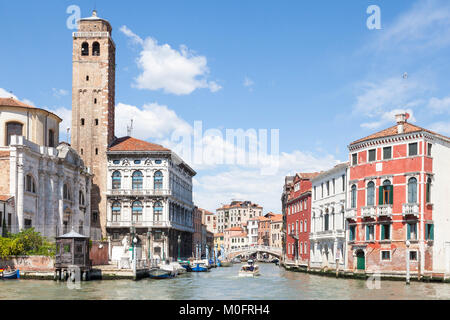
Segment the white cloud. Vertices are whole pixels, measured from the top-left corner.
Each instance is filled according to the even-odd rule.
[[[407,113],[411,116],[410,117],[407,122],[412,122],[412,123],[416,122],[416,120],[414,116],[414,111],[411,109],[396,109],[386,112],[384,112],[377,121],[363,123],[362,122],[361,127],[371,129],[377,129],[385,125],[391,125],[391,126],[395,124],[395,116],[402,113]]]
[[[432,124],[431,123],[430,130],[431,130],[444,135],[450,136],[450,121],[439,121],[441,122],[436,122]]]
[[[428,104],[428,108],[435,113],[439,114],[444,113],[450,113],[450,97],[445,97],[441,99],[434,97],[430,99]]]
[[[379,39],[371,44],[371,48],[377,50],[383,50],[387,49],[394,50],[400,50],[411,53],[418,49],[433,49],[444,47],[450,44],[450,6],[448,1],[434,0],[423,0],[415,3],[410,10],[401,15],[392,25],[383,26],[383,31],[380,35]]]
[[[174,49],[168,44],[159,45],[156,39],[148,37],[144,40],[130,30],[127,26],[123,26],[119,29],[136,44],[142,46],[142,50],[137,60],[137,64],[142,73],[135,79],[135,86],[140,89],[157,90],[162,90],[166,93],[170,93],[178,95],[184,95],[192,93],[195,89],[207,88],[212,92],[218,91],[222,88],[217,82],[207,80],[209,70],[206,57],[197,55],[192,51],[188,49],[185,45],[181,45],[179,50]]]
[[[56,96],[54,97],[60,98],[60,97],[68,95],[68,91],[63,89],[60,89],[52,88],[53,96]]]
[[[253,90],[254,82],[254,81],[247,77],[246,76],[243,83],[244,87],[250,88],[248,89],[251,91]]]
[[[20,100],[15,95],[2,88],[0,88],[0,98],[12,98],[18,100]]]

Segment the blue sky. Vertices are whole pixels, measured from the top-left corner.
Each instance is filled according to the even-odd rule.
[[[233,199],[247,199],[261,204],[268,210],[280,212],[280,194],[285,175],[303,171],[322,170],[347,159],[347,145],[352,141],[394,124],[393,115],[405,109],[412,114],[412,121],[421,126],[450,135],[450,5],[447,1],[249,1],[44,1],[2,1],[0,5],[0,36],[2,43],[0,54],[0,95],[11,91],[20,99],[55,111],[64,118],[64,128],[70,120],[72,68],[72,31],[65,26],[70,14],[65,12],[70,5],[79,5],[82,17],[90,16],[95,5],[99,16],[110,21],[117,50],[116,89],[117,108],[116,135],[125,135],[127,122],[133,117],[135,124],[134,137],[170,145],[170,136],[174,131],[191,132],[195,120],[202,120],[204,129],[280,129],[280,164],[277,174],[270,176],[261,175],[257,167],[250,165],[192,165],[198,173],[194,180],[195,201],[198,206],[212,210]],[[379,5],[381,12],[381,30],[369,30],[366,25],[368,5]],[[406,81],[401,77],[405,71],[409,76]]]

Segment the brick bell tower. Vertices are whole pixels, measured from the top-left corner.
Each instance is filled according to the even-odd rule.
[[[90,236],[97,240],[100,236],[106,237],[106,219],[107,157],[106,152],[109,145],[114,139],[115,77],[115,44],[111,37],[112,28],[109,22],[98,17],[94,10],[92,17],[80,19],[78,32],[73,32],[73,72],[72,95],[72,118],[71,145],[78,153],[94,175],[91,192],[91,228],[101,228],[101,235],[97,232],[92,232]]]

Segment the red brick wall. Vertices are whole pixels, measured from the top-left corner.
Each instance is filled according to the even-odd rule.
[[[50,257],[40,256],[15,256],[17,257],[12,257],[5,259],[0,259],[0,267],[4,267],[9,266],[14,269],[18,269],[22,271],[53,271],[54,265],[54,259]]]

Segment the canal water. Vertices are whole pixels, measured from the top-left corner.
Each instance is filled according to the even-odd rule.
[[[162,280],[144,279],[136,282],[131,280],[112,280],[83,282],[78,289],[69,287],[67,283],[62,282],[31,280],[20,280],[0,281],[0,299],[17,300],[24,299],[61,300],[90,300],[115,299],[119,300],[130,299],[192,300],[235,299],[262,300],[266,299],[283,300],[336,299],[366,299],[373,300],[396,299],[450,299],[450,284],[438,283],[418,283],[412,282],[410,286],[406,286],[403,281],[381,281],[377,290],[376,282],[369,285],[372,289],[368,288],[366,280],[338,279],[287,271],[272,264],[260,264],[261,276],[254,278],[238,278],[239,265],[227,268],[216,268],[207,273],[188,273],[175,278]]]

